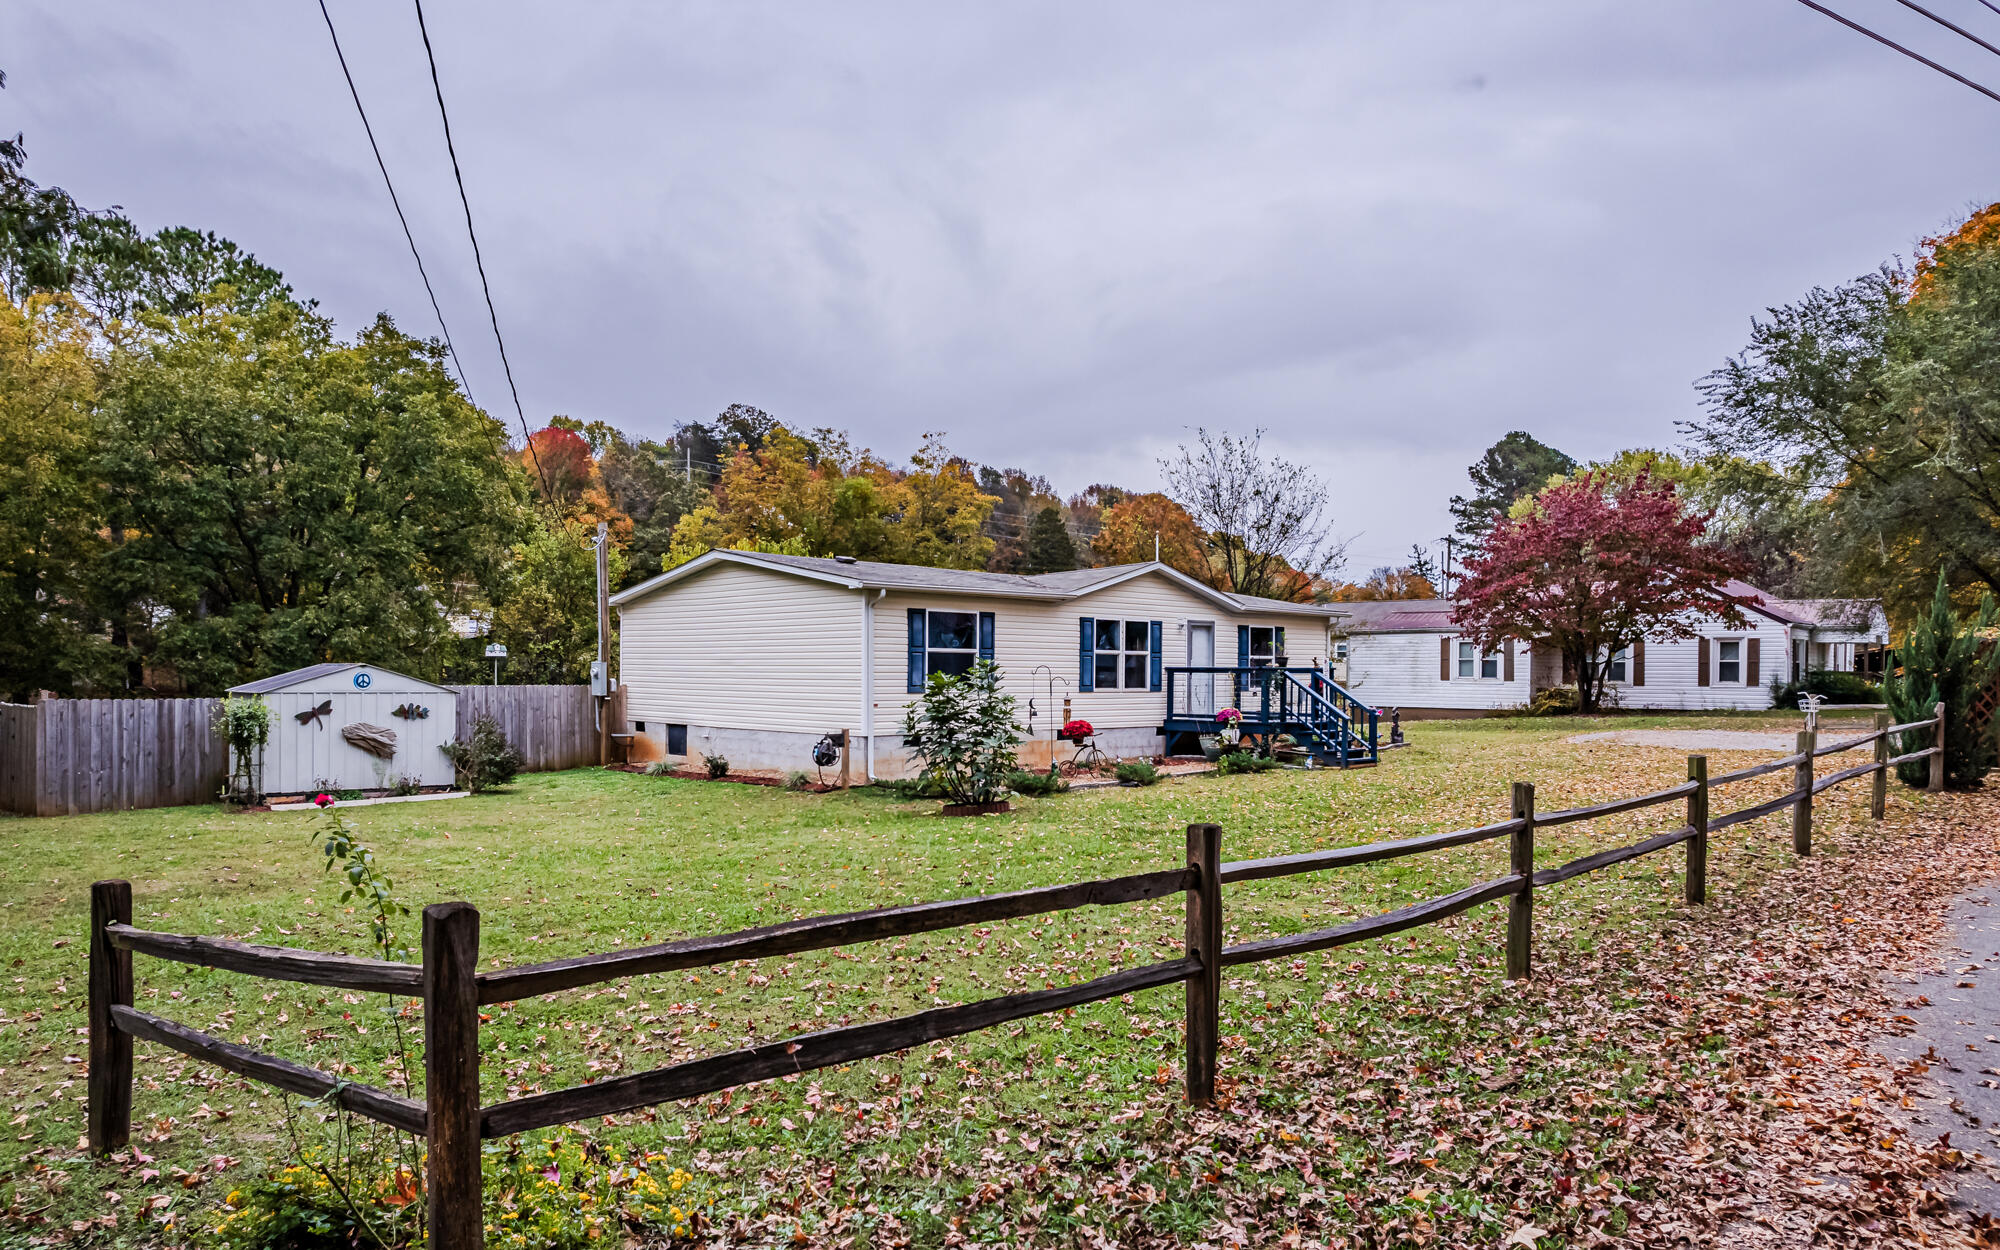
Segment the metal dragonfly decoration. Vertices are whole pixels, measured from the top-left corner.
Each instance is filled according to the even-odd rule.
[[[319,723],[331,713],[333,706],[332,702],[329,698],[317,706],[296,714],[295,718],[302,726]],[[323,730],[324,726],[322,722],[320,726]]]

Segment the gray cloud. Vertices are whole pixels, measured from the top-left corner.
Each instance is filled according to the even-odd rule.
[[[1099,480],[1151,485],[1159,456],[1190,426],[1269,427],[1271,444],[1336,478],[1358,565],[1385,562],[1447,528],[1444,504],[1481,448],[1509,428],[1527,428],[1583,457],[1664,441],[1695,407],[1691,382],[1742,343],[1753,312],[1870,267],[1990,197],[2000,108],[1784,0],[1700,0],[1652,7],[1602,0],[1173,6],[553,6],[435,2],[431,23],[501,314],[531,419],[562,411],[652,433],[741,399],[803,426],[836,425],[892,455],[939,428],[963,454],[1042,472],[1068,490]],[[434,327],[313,5],[31,3],[0,14],[0,125],[28,132],[34,174],[153,226],[188,222],[224,232],[278,266],[350,330],[386,307],[414,332]],[[335,0],[334,13],[481,403],[508,411],[409,6]],[[1844,0],[1857,16],[1989,80],[2000,72],[1892,5]],[[2000,21],[1968,5],[1959,19],[2000,35]]]

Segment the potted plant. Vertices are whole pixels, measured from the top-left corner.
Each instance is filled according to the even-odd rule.
[[[1225,751],[1240,742],[1242,735],[1240,710],[1229,706],[1217,712],[1216,720],[1220,728],[1217,735],[1221,749]]]

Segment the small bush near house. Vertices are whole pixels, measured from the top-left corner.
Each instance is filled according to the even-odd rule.
[[[1259,756],[1249,751],[1238,750],[1223,753],[1216,763],[1218,772],[1225,775],[1244,773],[1259,773],[1272,770],[1278,767],[1278,762],[1271,758]]]
[[[898,800],[909,801],[923,799],[942,799],[948,797],[948,793],[937,779],[921,775],[914,778],[877,780],[875,787],[890,791]]]
[[[1902,671],[1883,684],[1892,719],[1898,724],[1930,719],[1938,702],[1946,704],[1945,781],[1955,789],[1976,785],[1995,762],[1994,719],[1973,720],[1973,709],[2000,671],[2000,646],[1992,643],[1993,632],[2000,623],[2000,609],[1990,594],[1984,595],[1976,614],[1962,623],[1952,605],[1948,584],[1941,570],[1931,610],[1917,621],[1901,651]],[[1906,784],[1919,787],[1928,783],[1930,758],[1898,764],[1898,777]],[[1932,730],[1926,729],[1899,734],[1894,752],[1902,754],[1932,746]]]
[[[387,792],[392,796],[407,796],[419,794],[422,788],[420,780],[416,777],[405,775],[391,779]]]
[[[1526,714],[1532,716],[1556,716],[1573,715],[1580,711],[1581,703],[1580,693],[1575,685],[1560,685],[1546,688],[1535,693],[1526,706]]]
[[[792,770],[786,774],[784,781],[785,788],[789,790],[798,791],[806,790],[812,783],[811,777],[802,770]]]
[[[729,762],[726,757],[718,754],[704,754],[703,759],[708,776],[712,779],[721,779],[729,773]]]
[[[1882,688],[1855,673],[1832,671],[1809,671],[1801,681],[1783,682],[1775,676],[1772,683],[1772,706],[1777,709],[1794,710],[1800,707],[1800,696],[1808,693],[1818,695],[1830,703],[1874,703],[1883,701]]]
[[[1017,770],[1009,774],[1007,784],[1009,790],[1025,796],[1042,797],[1065,792],[1070,788],[1070,784],[1053,765],[1048,773],[1039,773],[1022,770]]]
[[[523,756],[506,738],[497,721],[492,716],[482,715],[476,719],[470,738],[443,745],[442,750],[453,762],[458,783],[473,794],[509,784],[524,767]]]
[[[1143,786],[1151,786],[1161,780],[1162,775],[1150,761],[1138,760],[1118,764],[1115,770],[1115,776],[1119,782]]]
[[[645,776],[656,777],[668,775],[673,771],[673,767],[666,759],[652,761],[645,765],[643,772]]]
[[[923,776],[936,781],[954,804],[969,805],[993,803],[1003,796],[1010,775],[1019,770],[1015,751],[1021,735],[1014,718],[1016,699],[1002,688],[999,668],[990,661],[978,661],[962,675],[933,674],[922,695],[906,713],[904,737],[912,753],[923,762]]]

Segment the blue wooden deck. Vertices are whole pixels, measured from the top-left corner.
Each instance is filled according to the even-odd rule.
[[[1254,665],[1211,667],[1167,667],[1164,672],[1168,711],[1162,729],[1172,750],[1177,736],[1217,733],[1221,728],[1216,713],[1233,706],[1240,714],[1243,736],[1267,749],[1279,735],[1290,735],[1321,764],[1345,767],[1378,763],[1378,710],[1363,703],[1320,670]]]

